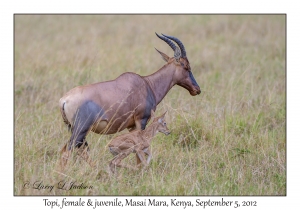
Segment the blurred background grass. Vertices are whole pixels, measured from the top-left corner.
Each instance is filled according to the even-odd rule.
[[[15,35],[14,40],[14,104],[15,126],[14,152],[15,168],[15,195],[202,195],[286,195],[286,15],[15,15],[14,20]],[[178,86],[174,86],[158,107],[157,114],[168,110],[167,122],[173,133],[169,136],[158,135],[152,145],[154,156],[150,165],[146,171],[133,172],[122,168],[116,178],[110,176],[106,173],[108,161],[112,158],[105,146],[113,136],[88,135],[87,140],[91,147],[91,156],[97,163],[97,170],[92,170],[87,164],[75,161],[63,175],[58,173],[56,166],[62,145],[69,139],[70,135],[64,125],[59,112],[58,101],[66,92],[75,86],[114,79],[122,73],[128,71],[148,76],[165,64],[153,47],[173,57],[173,52],[168,45],[156,37],[155,32],[175,36],[184,43],[194,76],[203,91],[199,96],[191,97],[187,91]],[[43,190],[23,189],[24,182],[28,181],[32,182],[43,179],[44,184],[55,184],[62,180],[82,182],[94,186],[93,190],[76,190],[64,191],[56,189],[51,192]],[[128,158],[128,162],[134,165],[134,158]]]

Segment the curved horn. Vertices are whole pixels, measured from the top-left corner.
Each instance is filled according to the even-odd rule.
[[[168,38],[176,42],[178,45],[181,51],[181,55],[182,57],[186,57],[186,52],[183,44],[179,39],[175,37],[162,34],[163,36]]]
[[[161,39],[167,43],[173,50],[174,52],[176,49],[176,45],[170,40],[164,37],[159,35],[155,32],[156,35]]]

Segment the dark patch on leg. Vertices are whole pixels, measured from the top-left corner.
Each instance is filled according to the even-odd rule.
[[[141,129],[144,130],[146,128],[147,122],[150,116],[147,118],[146,117],[141,120]]]
[[[74,147],[78,148],[82,146],[87,147],[89,146],[85,140],[85,138],[91,127],[96,120],[104,116],[104,110],[98,105],[92,101],[87,101],[81,105],[77,111],[75,116],[74,117],[74,123],[71,129],[72,133],[69,144],[68,149],[70,150]]]

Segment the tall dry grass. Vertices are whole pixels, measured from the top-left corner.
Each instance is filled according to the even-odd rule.
[[[15,15],[14,60],[14,101],[15,128],[14,149],[14,195],[286,195],[286,72],[286,17],[282,15]],[[61,174],[57,169],[57,162],[60,157],[59,151],[70,136],[59,113],[58,99],[75,86],[114,79],[123,72],[129,71],[148,76],[165,64],[153,47],[155,47],[172,57],[173,52],[167,44],[157,38],[154,32],[162,33],[175,36],[181,39],[185,45],[194,76],[203,91],[199,96],[191,97],[187,91],[178,86],[173,87],[158,107],[158,114],[168,109],[167,122],[173,133],[169,136],[157,135],[152,144],[153,158],[147,170],[135,172],[124,169],[120,169],[117,177],[110,176],[107,172],[107,166],[111,156],[107,150],[106,146],[112,136],[88,135],[87,140],[91,147],[90,155],[97,163],[96,170],[91,169],[88,164],[74,158],[69,167]],[[61,181],[69,183],[73,181],[94,187],[91,189],[79,189],[65,190],[57,189],[57,185]],[[36,189],[32,186],[34,182],[56,186],[52,191],[44,189]],[[134,164],[134,157],[129,157],[127,162]]]

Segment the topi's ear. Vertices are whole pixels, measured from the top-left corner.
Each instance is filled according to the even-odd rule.
[[[155,48],[156,49],[159,54],[160,52],[161,57],[162,55],[163,61],[164,59],[167,63],[169,60],[169,56],[168,56],[165,54],[161,52]]]
[[[154,119],[155,118],[155,114],[153,110],[151,108],[151,116],[149,120]]]
[[[162,123],[165,117],[165,115],[167,111],[159,117],[158,122],[161,123]]]
[[[160,116],[160,118],[164,119],[165,118],[165,114],[168,112],[166,110],[165,113]]]

